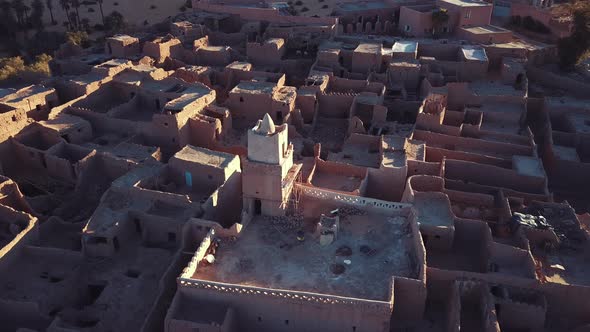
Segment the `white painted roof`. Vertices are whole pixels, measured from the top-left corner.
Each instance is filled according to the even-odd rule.
[[[401,41],[397,41],[393,46],[393,52],[396,53],[415,53],[417,50],[418,45],[417,41],[403,40]]]
[[[468,46],[464,46],[463,45],[462,50],[464,57],[468,60],[487,61],[488,59],[484,49],[480,47]]]

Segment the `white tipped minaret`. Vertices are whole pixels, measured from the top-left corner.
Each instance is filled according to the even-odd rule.
[[[272,119],[268,113],[266,113],[263,118],[262,120],[258,120],[256,127],[254,127],[254,131],[258,134],[268,136],[274,134],[276,130],[275,125]]]
[[[268,113],[248,132],[248,156],[242,160],[242,189],[245,209],[249,214],[284,215],[296,176],[287,177],[289,172],[296,174],[300,171],[301,165],[293,165],[293,148],[288,139],[288,125],[284,124],[276,126]]]
[[[282,164],[287,152],[287,148],[289,147],[288,136],[288,128],[286,124],[276,126],[268,113],[264,115],[263,120],[258,120],[257,124],[248,132],[248,159],[251,161],[262,162],[262,163],[278,165]]]

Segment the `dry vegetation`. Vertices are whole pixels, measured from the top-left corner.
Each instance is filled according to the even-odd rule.
[[[51,76],[48,63],[52,59],[50,55],[43,54],[38,56],[37,56],[34,62],[28,65],[25,64],[24,60],[20,57],[13,57],[0,59],[0,81],[11,80],[19,80],[31,82]]]

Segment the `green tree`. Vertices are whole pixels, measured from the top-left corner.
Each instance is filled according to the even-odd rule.
[[[67,32],[66,35],[66,40],[72,44],[80,46],[85,47],[88,45],[89,41],[89,37],[86,31],[74,31],[72,32]]]
[[[106,17],[105,18],[105,25],[104,23],[105,30],[112,32],[110,33],[115,33],[120,31],[125,28],[127,24],[123,15],[116,11],[114,11]]]
[[[46,54],[42,54],[37,56],[34,62],[27,66],[21,57],[0,58],[0,81],[9,80],[18,80],[26,82],[38,82],[39,80],[50,76],[51,72],[50,71],[49,63],[52,59],[52,57]]]
[[[28,66],[27,66],[26,70],[30,73],[45,77],[49,77],[51,74],[50,70],[49,63],[52,59],[52,57],[46,54],[41,54],[36,57],[35,62]]]
[[[560,64],[563,69],[571,69],[590,48],[590,2],[584,0],[571,3],[569,9],[571,11],[573,18],[573,29],[572,33],[569,37],[561,39],[558,43],[559,56],[560,60]]]
[[[442,8],[439,9],[434,11],[433,11],[432,15],[433,33],[434,35],[437,31],[441,32],[444,25],[448,23],[449,19],[449,15],[447,10]]]
[[[12,57],[10,58],[4,58],[0,59],[0,81],[6,80],[14,77],[25,70],[25,63],[21,57]]]

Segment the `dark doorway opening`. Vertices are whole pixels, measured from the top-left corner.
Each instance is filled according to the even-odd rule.
[[[254,204],[254,211],[255,215],[260,215],[261,213],[261,201],[259,199],[255,199]]]
[[[115,251],[118,251],[120,249],[120,245],[117,237],[114,237],[113,239],[113,243]]]

